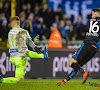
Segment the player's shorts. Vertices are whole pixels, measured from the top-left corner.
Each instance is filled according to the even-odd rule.
[[[72,58],[76,60],[77,60],[79,65],[82,66],[85,64],[96,54],[97,50],[93,45],[85,43],[83,43],[80,48],[79,48],[77,52],[76,51]]]
[[[26,73],[27,59],[26,57],[18,57],[14,58],[10,58],[11,63],[15,66],[16,66],[15,75],[15,77],[24,78],[24,77]]]

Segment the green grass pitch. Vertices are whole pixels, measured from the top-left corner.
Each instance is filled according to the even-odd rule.
[[[0,83],[0,90],[100,90],[100,86],[99,88],[100,84],[100,80],[98,79],[88,79],[86,83],[83,85],[82,84],[82,79],[73,79],[66,83],[66,84],[59,86],[57,86],[57,82],[62,80],[60,79],[25,79],[22,83],[12,84],[4,84]]]

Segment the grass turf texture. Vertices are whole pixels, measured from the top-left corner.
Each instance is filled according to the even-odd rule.
[[[73,79],[66,83],[66,84],[59,86],[57,84],[58,81],[61,81],[61,79],[25,79],[22,83],[12,84],[4,84],[0,83],[0,90],[100,90],[100,87],[97,86],[100,86],[100,80],[98,79],[88,79],[86,83],[83,85],[82,84],[82,79]],[[95,87],[96,86],[98,87]]]

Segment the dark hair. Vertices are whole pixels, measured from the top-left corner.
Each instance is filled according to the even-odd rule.
[[[71,19],[69,18],[64,19],[67,20],[65,21],[70,20],[71,22]]]
[[[100,13],[100,8],[95,8],[91,11],[98,12]]]
[[[15,16],[11,18],[10,21],[10,22],[15,21],[20,21],[19,17],[17,16]]]
[[[63,6],[59,5],[58,4],[58,8],[61,8]]]

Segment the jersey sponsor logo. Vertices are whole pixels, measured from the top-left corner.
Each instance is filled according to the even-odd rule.
[[[8,33],[13,34],[15,34],[19,32],[16,30],[12,30]]]
[[[86,35],[87,36],[92,36],[99,37],[99,34],[97,33],[91,33],[87,32]]]
[[[18,48],[14,49],[10,49],[10,53],[15,53],[19,52]]]

